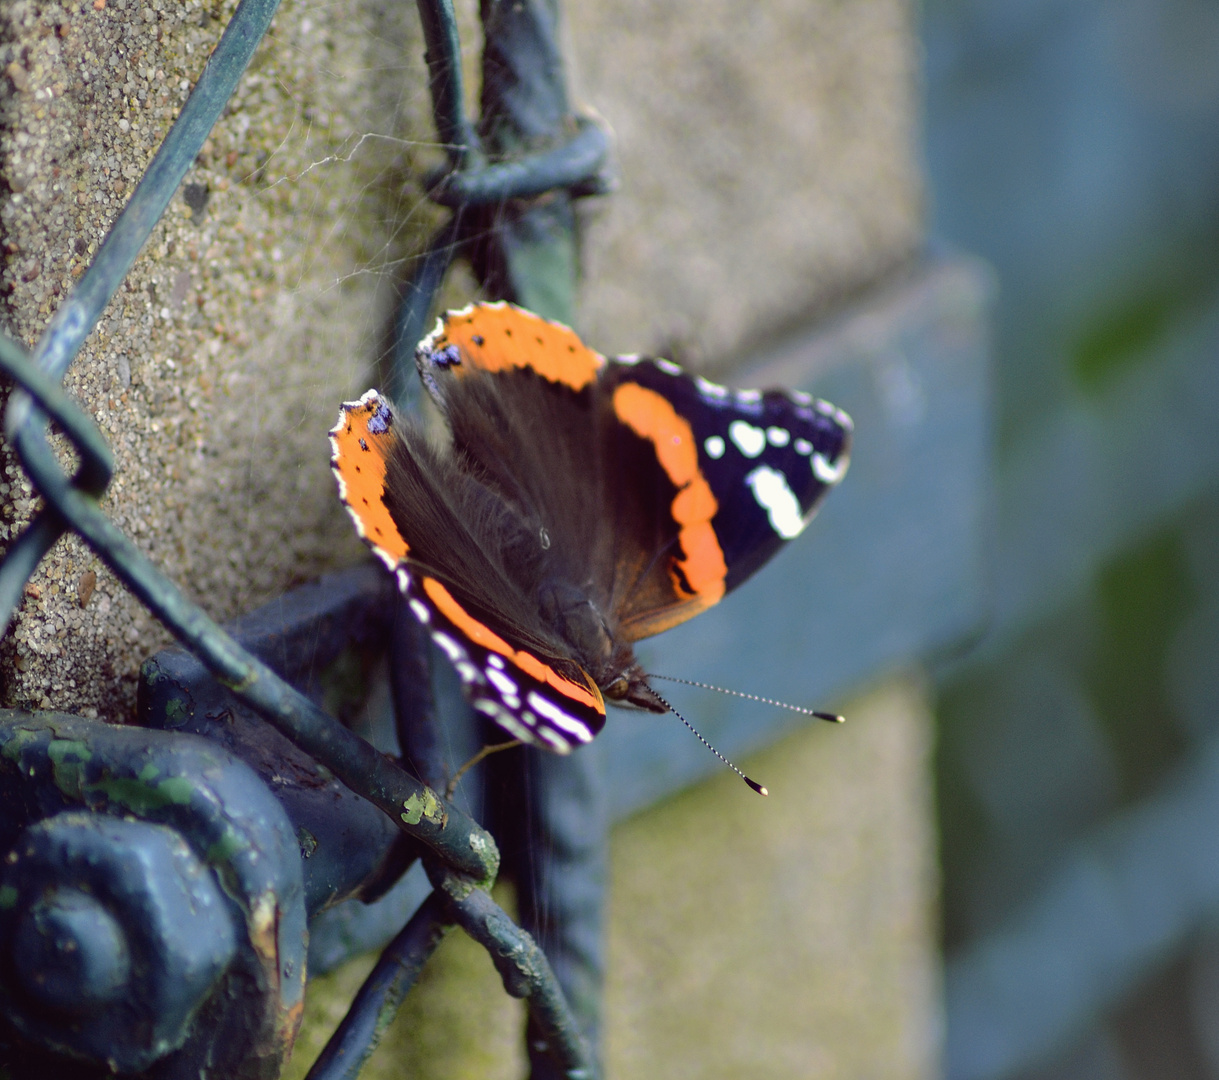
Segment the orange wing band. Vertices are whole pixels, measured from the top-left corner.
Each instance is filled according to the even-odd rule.
[[[725,558],[711,523],[718,509],[718,503],[699,467],[696,443],[690,425],[661,394],[635,383],[623,383],[614,391],[613,405],[619,419],[641,437],[652,441],[662,468],[678,491],[671,504],[672,515],[679,528],[679,539],[683,556],[672,560],[671,575],[679,597],[696,601],[695,611],[684,612],[678,621],[684,621],[696,612],[717,603],[724,596],[727,571]]]
[[[516,368],[533,370],[550,381],[580,390],[594,381],[605,362],[604,357],[587,347],[571,329],[562,324],[544,319],[506,302],[476,304],[444,315],[436,329],[419,347],[434,352],[449,345],[457,345],[465,362],[480,370],[498,372]],[[461,377],[462,371],[460,366],[453,369],[456,377]]]
[[[547,684],[566,697],[603,715],[605,711],[604,701],[600,691],[594,684],[581,685],[563,677],[530,653],[516,650],[489,628],[468,613],[439,580],[426,575],[421,575],[421,584],[424,591],[440,612],[444,615],[473,642],[508,659],[539,682]]]
[[[369,427],[375,418],[387,415],[389,407],[376,391],[369,391],[359,401],[344,403],[337,426],[330,431],[333,470],[339,483],[340,495],[355,523],[358,532],[391,569],[407,555],[409,547],[392,518],[384,500],[387,459],[396,438],[392,428],[382,422]]]

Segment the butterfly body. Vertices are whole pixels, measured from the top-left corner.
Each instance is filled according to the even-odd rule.
[[[438,444],[373,390],[345,406],[332,435],[334,471],[357,530],[395,573],[412,610],[457,668],[472,704],[518,738],[561,753],[591,739],[604,723],[604,699],[664,712],[633,652],[633,642],[684,621],[717,602],[802,529],[849,460],[850,420],[839,410],[801,394],[729,390],[690,376],[666,360],[603,357],[589,349],[567,328],[503,303],[477,305],[446,315],[416,353],[421,380],[444,417],[448,438]]]

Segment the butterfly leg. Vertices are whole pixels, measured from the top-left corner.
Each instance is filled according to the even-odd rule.
[[[447,784],[445,798],[451,802],[454,797],[457,785],[466,772],[494,753],[523,745],[520,739],[512,739],[501,743],[484,745],[477,753],[470,758],[456,771]]]

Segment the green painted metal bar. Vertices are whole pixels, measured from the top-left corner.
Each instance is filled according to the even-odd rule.
[[[577,133],[568,141],[551,150],[487,166],[443,175],[429,191],[429,198],[442,205],[472,207],[537,196],[558,188],[569,188],[592,183],[605,164],[609,152],[610,136],[608,128],[596,118],[579,116]],[[598,193],[607,189],[598,186]]]
[[[429,86],[433,103],[433,113],[438,135],[445,147],[454,169],[480,168],[483,158],[477,133],[464,112],[464,82],[461,64],[460,38],[452,0],[418,0],[417,4],[426,43],[425,58],[429,71]]]
[[[566,1080],[594,1080],[597,1074],[590,1052],[544,953],[528,933],[516,925],[488,894],[449,871],[427,866],[435,888],[446,897],[451,916],[463,930],[487,949],[509,994],[527,1000],[533,1025],[545,1043],[544,1050],[560,1067]]]
[[[384,363],[385,389],[392,399],[404,405],[410,404],[417,397],[419,384],[414,363],[415,347],[428,330],[427,322],[436,296],[453,261],[460,243],[462,211],[459,207],[450,220],[434,234],[424,254],[416,260],[412,275],[402,288],[393,328],[391,345]]]

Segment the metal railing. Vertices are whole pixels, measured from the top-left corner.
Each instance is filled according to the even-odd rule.
[[[7,628],[30,577],[58,539],[70,530],[77,532],[115,574],[232,694],[365,799],[377,805],[413,843],[427,868],[434,892],[382,955],[342,1024],[309,1075],[316,1080],[356,1076],[425,961],[450,925],[458,925],[488,949],[510,993],[528,1000],[532,1032],[564,1077],[593,1077],[595,1061],[545,957],[529,935],[515,925],[487,894],[499,868],[499,854],[491,834],[420,780],[354,734],[235,640],[172,583],[104,513],[99,504],[112,476],[112,453],[96,425],[63,391],[60,381],[121,284],[235,89],[277,8],[278,0],[242,0],[162,145],[80,281],[59,308],[32,353],[0,335],[0,367],[14,384],[5,416],[5,434],[46,505],[10,548],[0,566],[0,624]],[[522,271],[521,251],[529,244],[574,245],[571,197],[606,189],[607,132],[598,121],[570,116],[560,62],[544,77],[517,79],[521,66],[557,55],[553,32],[558,10],[553,3],[483,4],[487,49],[502,77],[483,86],[484,115],[478,130],[464,114],[458,30],[450,0],[419,0],[437,133],[447,150],[448,168],[430,179],[431,197],[454,212],[416,263],[395,320],[390,382],[399,389],[447,266],[458,251],[468,254],[489,292],[529,303],[551,317],[569,318],[574,288],[573,261],[553,258],[541,279]],[[65,474],[47,438],[53,420],[79,456],[75,473]],[[520,154],[521,148],[549,124],[550,138],[541,152]],[[424,779],[441,776],[442,765],[416,758]],[[550,191],[559,194],[542,205],[516,201]],[[538,230],[528,217],[541,214],[549,227]],[[575,134],[558,135],[563,123]]]

